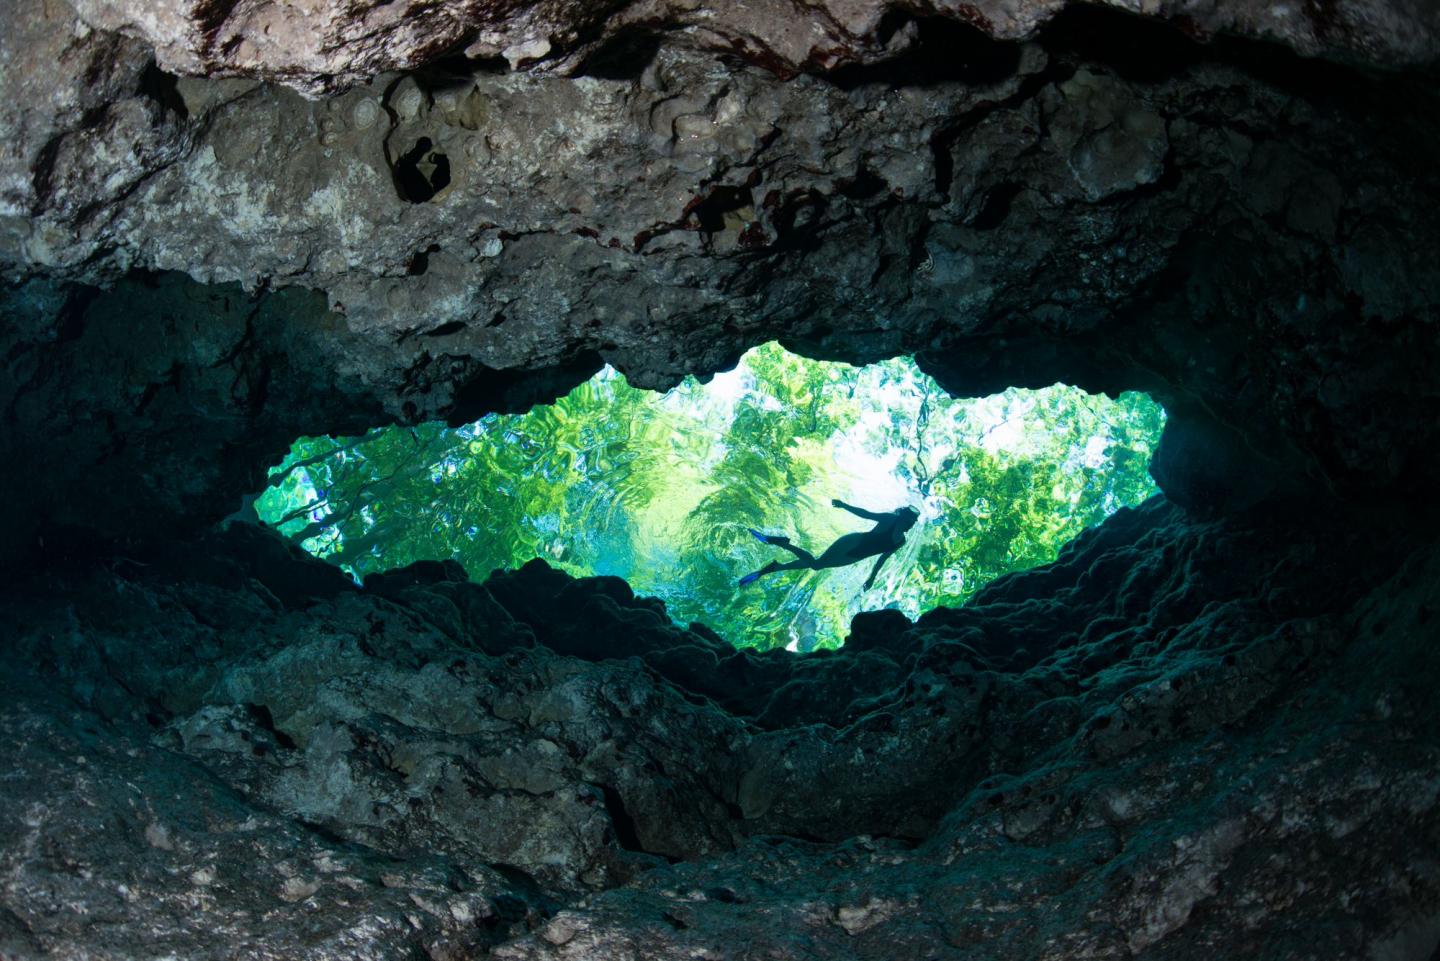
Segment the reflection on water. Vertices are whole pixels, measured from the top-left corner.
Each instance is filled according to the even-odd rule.
[[[677,621],[701,620],[738,644],[806,650],[842,642],[851,615],[891,605],[912,616],[935,604],[959,604],[995,576],[1047,561],[1079,530],[1154,492],[1146,468],[1164,420],[1160,408],[1141,394],[1111,400],[1064,387],[953,401],[906,358],[862,368],[808,361],[767,344],[704,386],[692,380],[663,395],[636,390],[608,369],[554,404],[453,429],[436,424],[376,431],[362,439],[311,438],[298,441],[259,503],[263,518],[358,576],[425,558],[456,557],[477,578],[538,556],[577,575],[624,576],[638,592],[663,598]],[[868,529],[869,523],[830,506],[832,497],[878,512],[910,505],[921,519],[866,592],[863,587],[873,559],[846,568],[774,574],[742,590],[737,578],[769,561],[790,558],[750,537],[748,527],[787,535],[816,554],[843,533]]]

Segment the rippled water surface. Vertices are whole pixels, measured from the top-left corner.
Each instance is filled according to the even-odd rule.
[[[737,644],[803,650],[840,643],[853,613],[892,605],[912,616],[937,604],[959,604],[995,576],[1048,561],[1080,529],[1155,492],[1146,469],[1165,416],[1157,404],[1136,393],[1112,400],[1062,386],[969,400],[951,400],[906,358],[862,368],[808,361],[770,345],[750,351],[735,370],[661,394],[632,389],[609,368],[552,405],[452,429],[436,424],[378,430],[362,438],[299,440],[257,504],[263,519],[358,576],[421,559],[455,557],[477,578],[538,556],[577,575],[624,576],[638,592],[663,598],[676,621],[701,620]],[[753,538],[750,529],[781,535],[818,554],[836,537],[872,524],[830,505],[834,497],[877,513],[912,506],[921,518],[866,591],[872,559],[841,569],[778,573],[742,589],[740,576],[786,554]]]

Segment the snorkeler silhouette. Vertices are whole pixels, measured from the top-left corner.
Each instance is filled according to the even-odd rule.
[[[782,571],[804,569],[816,570],[849,565],[869,557],[879,555],[863,587],[868,591],[885,560],[904,543],[906,534],[917,522],[919,513],[907,506],[888,513],[876,513],[864,510],[834,499],[831,505],[877,523],[870,531],[852,533],[841,536],[818,557],[793,545],[786,535],[767,535],[750,528],[750,533],[762,542],[779,547],[795,555],[797,559],[788,563],[772,562],[740,579],[739,586],[745,586],[766,575]]]

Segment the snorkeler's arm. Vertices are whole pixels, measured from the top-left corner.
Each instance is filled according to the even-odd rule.
[[[871,571],[865,582],[863,589],[868,591],[873,585],[873,583],[880,569],[884,563],[893,552],[891,551],[880,555],[873,566]]]
[[[849,512],[863,518],[877,522],[887,519],[890,515],[886,514],[871,512],[848,504],[838,499],[832,499],[832,506]]]

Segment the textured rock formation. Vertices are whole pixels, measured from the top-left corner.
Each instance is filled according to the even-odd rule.
[[[1378,72],[1436,56],[1436,9],[1425,2],[1143,4],[1179,27],[1054,3],[534,3],[425,5],[0,3],[0,458],[0,636],[8,668],[0,677],[0,954],[7,958],[1069,958],[1080,957],[1431,960],[1440,941],[1436,613],[1440,581],[1430,489],[1440,463],[1440,163],[1434,67]],[[813,354],[860,362],[909,351],[956,394],[1064,379],[1097,390],[1150,389],[1172,413],[1155,469],[1168,498],[1116,516],[1045,568],[996,583],[966,610],[862,615],[843,653],[745,654],[608,579],[577,582],[539,563],[474,584],[450,564],[424,564],[356,585],[256,528],[211,533],[296,435],[521,408],[560,393],[608,360],[644,386],[714,371],[773,337]]]
[[[439,563],[376,578],[365,590],[261,531],[243,528],[202,544],[13,583],[1,625],[15,659],[1,713],[10,764],[0,828],[6,949],[19,957],[97,955],[227,957],[237,944],[263,957],[566,957],[955,957],[980,948],[992,957],[1243,955],[1424,958],[1437,941],[1440,745],[1427,697],[1440,666],[1430,616],[1440,602],[1435,553],[1380,530],[1318,527],[1308,536],[1260,520],[1193,523],[1159,499],[1084,536],[1052,567],[1001,580],[964,611],[862,619],[849,649],[813,657],[741,654],[701,632],[680,630],[612,578],[577,582],[538,565],[475,585]]]
[[[258,2],[190,3],[167,0],[148,4],[77,0],[75,7],[89,26],[139,37],[155,49],[164,69],[188,75],[241,75],[278,81],[316,92],[367,79],[384,71],[415,68],[445,52],[462,49],[467,56],[568,72],[593,72],[625,60],[664,37],[675,37],[692,49],[733,55],[783,75],[891,58],[915,42],[917,17],[963,22],[997,39],[1023,39],[1066,8],[1067,0],[925,0],[919,4],[833,0],[802,4],[776,0],[738,4],[700,4],[687,0],[609,0],[597,4],[566,0],[471,0],[439,6],[420,3],[353,4],[322,0],[290,6]],[[1223,31],[1279,40],[1308,55],[1323,52],[1384,61],[1415,62],[1440,54],[1440,16],[1422,0],[1347,0],[1341,3],[1273,4],[1247,0],[1221,0],[1204,6],[1172,0],[1142,5],[1120,0],[1104,0],[1115,8],[1174,20],[1190,35],[1201,38]]]
[[[1427,74],[1375,76],[1232,42],[1206,49],[1164,27],[1112,14],[1073,15],[1031,43],[1003,43],[939,22],[926,25],[912,51],[886,64],[790,78],[666,45],[626,76],[565,77],[486,73],[467,60],[380,78],[325,101],[309,102],[282,87],[169,77],[146,65],[144,48],[65,20],[56,6],[54,22],[16,16],[27,28],[0,39],[23,69],[4,74],[17,146],[2,159],[8,217],[0,225],[7,294],[6,378],[30,396],[6,401],[19,435],[54,439],[51,412],[79,410],[96,422],[221,444],[203,463],[257,462],[303,431],[434,417],[462,420],[513,401],[524,371],[549,370],[528,397],[559,391],[609,360],[639,384],[658,386],[728,365],[743,349],[778,335],[803,351],[862,361],[909,350],[957,394],[1064,379],[1094,389],[1147,388],[1167,404],[1174,423],[1157,471],[1169,495],[1193,509],[1251,502],[1273,490],[1422,489],[1439,467],[1433,416],[1390,431],[1416,406],[1436,410],[1437,230],[1437,101]],[[63,283],[107,283],[135,267],[181,271],[210,285],[238,281],[254,301],[227,290],[104,293]],[[208,354],[173,341],[160,305],[173,296],[229,305],[204,321]],[[85,485],[138,505],[170,496],[120,452],[114,483]],[[215,386],[209,409],[145,407],[200,365]],[[207,487],[211,518],[226,515],[252,475],[226,469],[232,488]],[[36,91],[37,55],[58,61],[62,80]],[[247,338],[252,311],[287,329]],[[274,369],[278,343],[304,358],[290,371]],[[92,505],[104,516],[147,516],[117,503]],[[11,499],[27,523],[47,512]],[[107,377],[127,385],[95,398]],[[102,361],[112,371],[64,374]]]

